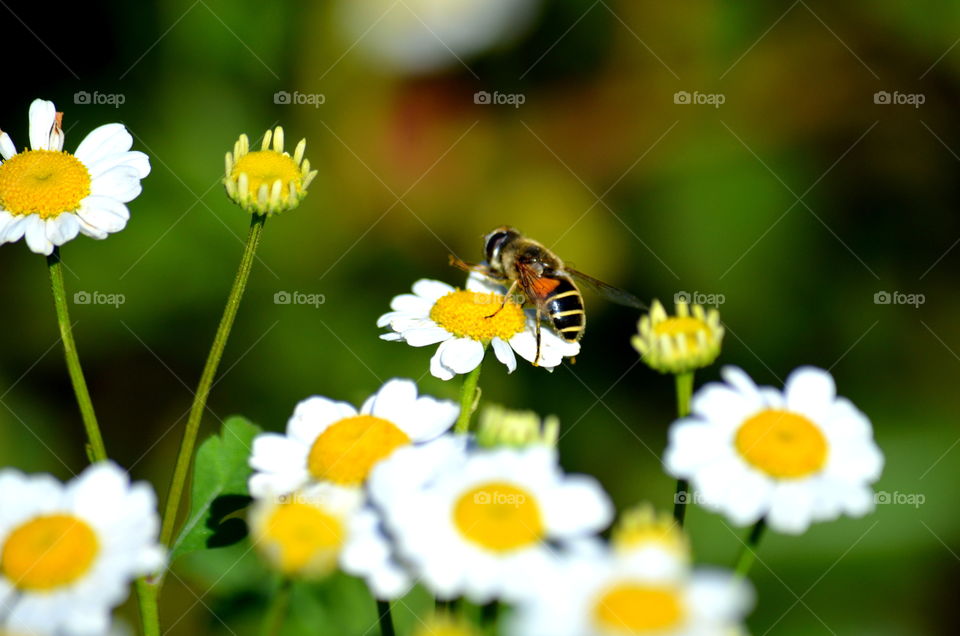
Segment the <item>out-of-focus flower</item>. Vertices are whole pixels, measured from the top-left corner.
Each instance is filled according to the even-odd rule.
[[[339,4],[339,20],[348,39],[380,66],[396,72],[428,72],[456,64],[510,40],[522,32],[530,24],[540,0],[405,0],[399,3],[388,0],[341,0]]]
[[[648,571],[667,572],[681,572],[689,566],[691,559],[689,540],[682,528],[672,516],[667,514],[658,514],[650,504],[643,504],[625,511],[613,530],[611,538],[611,547],[619,558],[637,563]]]
[[[156,572],[165,563],[165,554],[157,539],[160,524],[153,490],[145,483],[130,484],[128,474],[112,462],[102,462],[89,467],[77,477],[64,485],[48,475],[25,475],[13,469],[0,470],[0,632],[31,634],[83,635],[107,633],[111,610],[127,599],[129,583],[136,577]]]
[[[397,455],[378,466],[371,484],[375,503],[383,510],[384,520],[396,542],[400,555],[412,565],[417,578],[439,598],[448,599],[463,595],[480,604],[495,599],[513,600],[520,597],[549,564],[553,542],[574,542],[605,528],[612,518],[612,505],[596,481],[586,476],[565,476],[558,467],[555,450],[535,445],[524,449],[479,450],[468,453],[465,461],[451,463],[443,457],[425,457],[427,469],[420,468],[418,478],[411,478],[418,455],[428,455],[427,447]],[[393,497],[384,482],[405,483],[405,492]]]
[[[391,311],[377,320],[378,327],[390,327],[393,331],[380,336],[384,340],[405,342],[416,348],[440,343],[430,362],[431,375],[447,381],[458,374],[467,374],[481,364],[487,344],[492,348],[495,356],[511,372],[516,369],[516,354],[531,362],[548,369],[558,366],[565,357],[578,355],[580,344],[567,342],[548,328],[541,329],[541,344],[538,360],[537,353],[535,314],[510,300],[503,303],[505,288],[487,281],[477,274],[470,274],[465,290],[458,290],[444,282],[422,279],[413,284],[413,293],[399,295],[391,301]]]
[[[255,214],[274,214],[296,208],[307,194],[307,189],[317,174],[317,170],[310,170],[310,161],[304,158],[306,140],[302,139],[297,145],[293,157],[284,151],[284,130],[278,125],[274,130],[265,132],[260,150],[251,151],[247,134],[241,134],[232,152],[226,152],[224,183],[228,196],[246,211]]]
[[[542,419],[533,411],[516,411],[507,409],[498,405],[487,405],[481,413],[477,430],[476,439],[479,446],[489,448],[500,446],[507,446],[520,448],[534,444],[555,447],[557,442],[559,430],[559,420],[555,415]]]
[[[126,205],[141,193],[140,181],[150,173],[149,159],[142,152],[130,151],[133,139],[122,124],[116,123],[100,126],[87,135],[73,154],[63,151],[62,113],[57,113],[53,102],[37,99],[31,105],[29,111],[30,149],[19,152],[8,134],[0,131],[0,236],[0,244],[25,239],[30,251],[50,256],[55,248],[73,239],[80,233],[100,240],[124,228],[130,216]]]
[[[693,399],[691,416],[673,423],[664,462],[671,475],[692,481],[696,501],[709,509],[723,513],[736,525],[752,524],[763,518],[772,529],[791,534],[803,533],[812,522],[831,520],[843,514],[859,517],[872,510],[875,499],[870,485],[881,475],[884,458],[874,441],[870,420],[847,399],[836,396],[834,380],[827,371],[805,366],[791,373],[782,392],[769,387],[758,387],[742,370],[728,366],[721,372],[726,383],[710,383],[698,391]]]
[[[638,323],[638,334],[633,337],[631,342],[648,366],[662,373],[680,374],[710,365],[719,355],[724,332],[719,320],[719,314],[716,309],[705,310],[701,305],[690,306],[681,300],[676,303],[676,316],[668,317],[660,301],[655,300],[648,315],[643,316]]]
[[[533,590],[521,600],[506,632],[512,636],[618,636],[645,634],[661,636],[728,636],[745,633],[741,623],[753,604],[753,594],[749,584],[723,571],[666,571],[648,568],[646,564],[604,553],[597,555],[570,554],[557,557]]]

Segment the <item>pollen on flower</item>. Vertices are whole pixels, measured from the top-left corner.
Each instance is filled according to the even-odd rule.
[[[613,585],[604,590],[595,601],[593,607],[593,617],[603,633],[632,634],[657,633],[679,626],[684,616],[684,607],[677,590],[669,587],[661,587],[625,581]]]
[[[342,485],[358,485],[363,483],[376,463],[387,457],[397,448],[410,443],[410,438],[391,421],[369,415],[357,415],[337,421],[320,434],[311,447],[308,457],[308,470],[315,479],[326,480]]]
[[[453,517],[456,527],[463,536],[474,543],[489,550],[502,553],[527,547],[541,541],[546,533],[539,506],[534,496],[522,488],[504,482],[489,482],[473,488],[459,496],[454,508]]]
[[[458,618],[443,614],[438,614],[423,621],[421,621],[413,636],[480,636],[480,632],[472,625],[462,618]]]
[[[327,573],[335,567],[336,557],[345,539],[346,532],[343,523],[339,518],[312,504],[294,501],[279,504],[274,508],[266,522],[261,541],[263,549],[273,556],[279,569],[286,574],[304,573],[309,570],[314,574]]]
[[[281,190],[285,191],[289,189],[291,183],[299,193],[301,186],[301,176],[299,168],[289,155],[281,154],[271,150],[249,152],[234,163],[231,178],[238,179],[240,174],[246,174],[250,190],[257,193],[263,185],[267,186],[268,190],[272,189],[274,182],[281,181]]]
[[[64,212],[75,211],[79,208],[82,200],[91,193],[91,176],[85,165],[73,155],[65,152],[46,150],[28,150],[15,155],[0,165],[0,209],[4,209],[14,215],[38,214],[43,219],[54,218]]]
[[[521,306],[511,300],[503,304],[503,296],[499,294],[457,290],[447,294],[436,301],[430,312],[430,318],[439,325],[456,336],[483,342],[488,342],[495,337],[506,340],[523,331],[526,324],[526,317]]]
[[[100,550],[96,532],[84,521],[69,514],[54,514],[34,518],[16,527],[9,535],[4,543],[0,557],[0,569],[5,579],[20,590],[49,591],[73,583],[89,571]]]
[[[817,472],[825,465],[828,453],[828,444],[821,430],[805,416],[785,410],[767,409],[749,418],[742,423],[736,435],[736,447],[741,456],[754,467],[775,478],[794,479],[805,477]]]

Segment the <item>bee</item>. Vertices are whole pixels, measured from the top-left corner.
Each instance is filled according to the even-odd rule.
[[[466,271],[476,272],[509,288],[500,307],[488,317],[495,316],[518,289],[527,302],[536,309],[536,335],[537,351],[533,364],[540,362],[541,322],[546,318],[558,336],[567,342],[578,342],[584,334],[586,323],[584,300],[576,282],[584,283],[613,302],[640,309],[647,309],[643,302],[631,294],[602,282],[568,266],[548,248],[509,226],[500,226],[484,236],[485,264],[477,265],[467,263],[453,256],[450,257],[451,264]]]

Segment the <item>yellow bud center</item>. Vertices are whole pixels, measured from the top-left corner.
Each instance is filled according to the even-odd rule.
[[[343,485],[358,485],[363,483],[376,463],[389,456],[396,448],[409,444],[411,440],[406,434],[390,421],[370,415],[358,415],[338,420],[317,437],[308,455],[308,469],[312,476],[319,480],[327,480]]]
[[[263,548],[275,556],[280,570],[287,574],[303,573],[305,569],[319,570],[325,573],[334,569],[338,553],[345,539],[346,532],[343,524],[339,518],[314,505],[300,502],[281,503],[275,507],[266,523],[262,538]]]
[[[16,527],[8,536],[3,546],[0,558],[0,573],[18,589],[34,591],[50,591],[75,582],[88,572],[99,552],[99,544],[95,531],[84,521],[69,514],[54,514],[34,518]]]
[[[656,336],[667,336],[674,340],[679,335],[683,336],[688,350],[693,351],[699,347],[698,334],[703,333],[709,342],[711,332],[709,326],[702,320],[698,318],[689,316],[678,316],[676,317],[670,317],[660,322],[653,325],[653,331]]]
[[[743,458],[752,465],[772,477],[784,479],[802,478],[817,472],[825,465],[828,452],[827,441],[818,427],[803,415],[784,410],[767,409],[747,419],[740,427],[736,436],[736,447]]]
[[[257,193],[262,185],[266,185],[268,192],[272,190],[274,182],[280,180],[282,192],[287,193],[292,182],[297,191],[301,190],[302,185],[300,169],[295,161],[288,155],[271,150],[262,150],[249,152],[238,159],[232,168],[231,179],[237,180],[242,172],[247,175],[250,192]]]
[[[62,213],[79,209],[81,201],[90,194],[91,177],[85,165],[74,156],[65,152],[45,150],[32,150],[18,153],[0,165],[0,208],[19,216],[38,214],[42,219],[54,218]]]
[[[437,300],[430,312],[430,318],[445,329],[456,336],[486,342],[496,337],[506,341],[524,330],[526,323],[526,318],[521,306],[511,300],[503,304],[504,297],[500,294],[469,291],[453,291]]]
[[[676,589],[628,582],[622,582],[607,588],[594,604],[593,612],[594,618],[604,632],[610,631],[619,634],[628,634],[637,635],[657,633],[679,627],[684,615],[683,605]]]
[[[482,547],[495,552],[506,552],[527,547],[540,542],[546,534],[539,506],[533,496],[522,488],[504,482],[488,482],[463,493],[456,502],[453,512],[455,526],[465,538]]]

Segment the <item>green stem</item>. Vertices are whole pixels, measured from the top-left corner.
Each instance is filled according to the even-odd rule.
[[[160,636],[159,619],[158,596],[156,592],[156,583],[149,582],[144,578],[140,578],[136,580],[135,585],[140,610],[141,622],[143,629],[143,636]]]
[[[492,601],[481,606],[480,615],[480,621],[482,629],[485,634],[495,635],[497,632],[497,628],[499,617],[500,605],[498,601]]]
[[[482,365],[482,361],[475,369],[465,376],[460,395],[460,412],[454,427],[454,432],[458,434],[466,434],[469,430],[471,417],[477,402],[478,394],[478,383]]]
[[[677,374],[675,377],[678,418],[689,416],[694,382],[694,371]],[[687,504],[690,497],[688,480],[678,479],[675,490],[673,515],[678,525],[682,528],[684,523]]]
[[[682,418],[689,415],[694,383],[694,372],[690,371],[685,373],[675,375],[676,384],[677,402],[678,417]]]
[[[85,379],[82,371],[76,346],[73,336],[69,315],[59,248],[55,247],[51,255],[47,256],[47,261],[59,328],[69,374],[81,414],[88,441],[88,456],[92,462],[107,460],[107,455]]]
[[[262,636],[277,636],[280,632],[284,621],[286,617],[289,604],[292,586],[292,581],[288,578],[284,578],[274,592],[264,619],[261,632]]]
[[[742,547],[735,566],[735,575],[739,578],[745,578],[756,559],[756,550],[766,527],[765,522],[765,518],[761,518],[753,527],[747,541]]]
[[[160,542],[169,547],[172,539],[185,484],[190,470],[196,439],[211,387],[214,379],[247,283],[266,218],[266,215],[253,215],[248,236],[237,273],[197,388],[181,443],[167,499],[160,537]]]
[[[386,601],[376,600],[378,618],[381,636],[395,636],[396,632],[393,623],[390,602]]]

